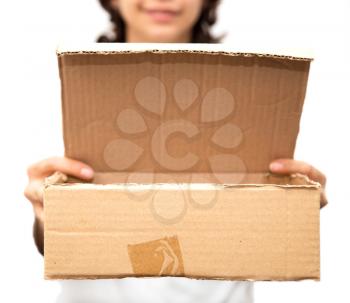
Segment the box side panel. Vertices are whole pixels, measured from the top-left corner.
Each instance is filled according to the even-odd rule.
[[[45,191],[45,277],[50,278],[93,278],[135,276],[158,276],[163,275],[192,277],[197,278],[244,280],[284,280],[319,279],[319,191],[310,189],[243,188],[237,189],[180,191],[182,190],[162,190],[147,192],[142,192],[107,190],[76,190],[72,189],[58,190],[52,185]]]

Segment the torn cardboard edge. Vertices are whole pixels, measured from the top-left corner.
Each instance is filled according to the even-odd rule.
[[[234,56],[259,57],[269,57],[293,60],[312,61],[314,57],[312,50],[297,48],[280,49],[258,48],[259,49],[245,47],[241,49],[229,44],[211,44],[197,43],[199,44],[169,43],[90,43],[85,45],[79,44],[62,44],[58,46],[56,50],[57,56],[67,55],[98,54],[103,54],[107,55],[111,54],[144,53],[153,53],[157,54],[166,53],[193,53],[219,55]]]
[[[295,174],[280,176],[268,173],[252,173],[248,174],[251,182],[237,183],[219,183],[204,181],[209,179],[208,174],[155,174],[157,181],[149,182],[149,173],[137,173],[138,180],[134,178],[133,182],[126,182],[129,173],[95,173],[94,179],[89,182],[68,176],[60,172],[57,172],[45,179],[45,189],[52,185],[65,187],[76,186],[80,188],[87,189],[92,187],[95,189],[118,189],[128,187],[131,189],[134,187],[142,187],[142,189],[186,189],[204,190],[213,189],[248,187],[254,187],[301,188],[308,188],[321,189],[321,184],[308,178],[308,176],[300,174]],[[169,182],[168,175],[173,176],[173,180]],[[231,173],[224,177],[229,180]],[[259,182],[258,179],[266,181],[267,182]],[[164,177],[168,180],[166,181]]]

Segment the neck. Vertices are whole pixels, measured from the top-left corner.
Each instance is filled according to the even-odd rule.
[[[184,33],[174,37],[164,39],[163,37],[158,38],[150,37],[141,34],[127,27],[126,32],[126,42],[135,43],[187,43],[191,42],[191,33],[189,32]]]

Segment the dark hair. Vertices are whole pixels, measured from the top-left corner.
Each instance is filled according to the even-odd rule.
[[[210,29],[215,23],[217,19],[217,8],[221,0],[204,0],[203,8],[199,18],[193,28],[192,32],[192,36],[191,43],[215,43],[220,42],[220,37],[215,37],[210,33]],[[98,0],[104,9],[108,12],[110,16],[110,20],[113,25],[113,37],[109,37],[106,35],[102,35],[98,37],[97,42],[126,42],[125,24],[120,14],[116,9],[112,7],[111,0]]]

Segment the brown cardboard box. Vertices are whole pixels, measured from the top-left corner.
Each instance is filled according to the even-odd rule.
[[[319,225],[320,185],[300,175],[276,176],[267,173],[270,161],[277,158],[292,158],[297,137],[311,59],[307,56],[241,52],[224,49],[222,45],[154,45],[102,44],[79,48],[60,48],[58,52],[62,92],[64,139],[66,156],[84,161],[93,167],[97,173],[92,183],[83,183],[61,175],[53,176],[47,183],[44,194],[45,224],[45,277],[49,279],[76,278],[104,278],[158,276],[183,276],[197,278],[241,280],[280,280],[319,279]]]

